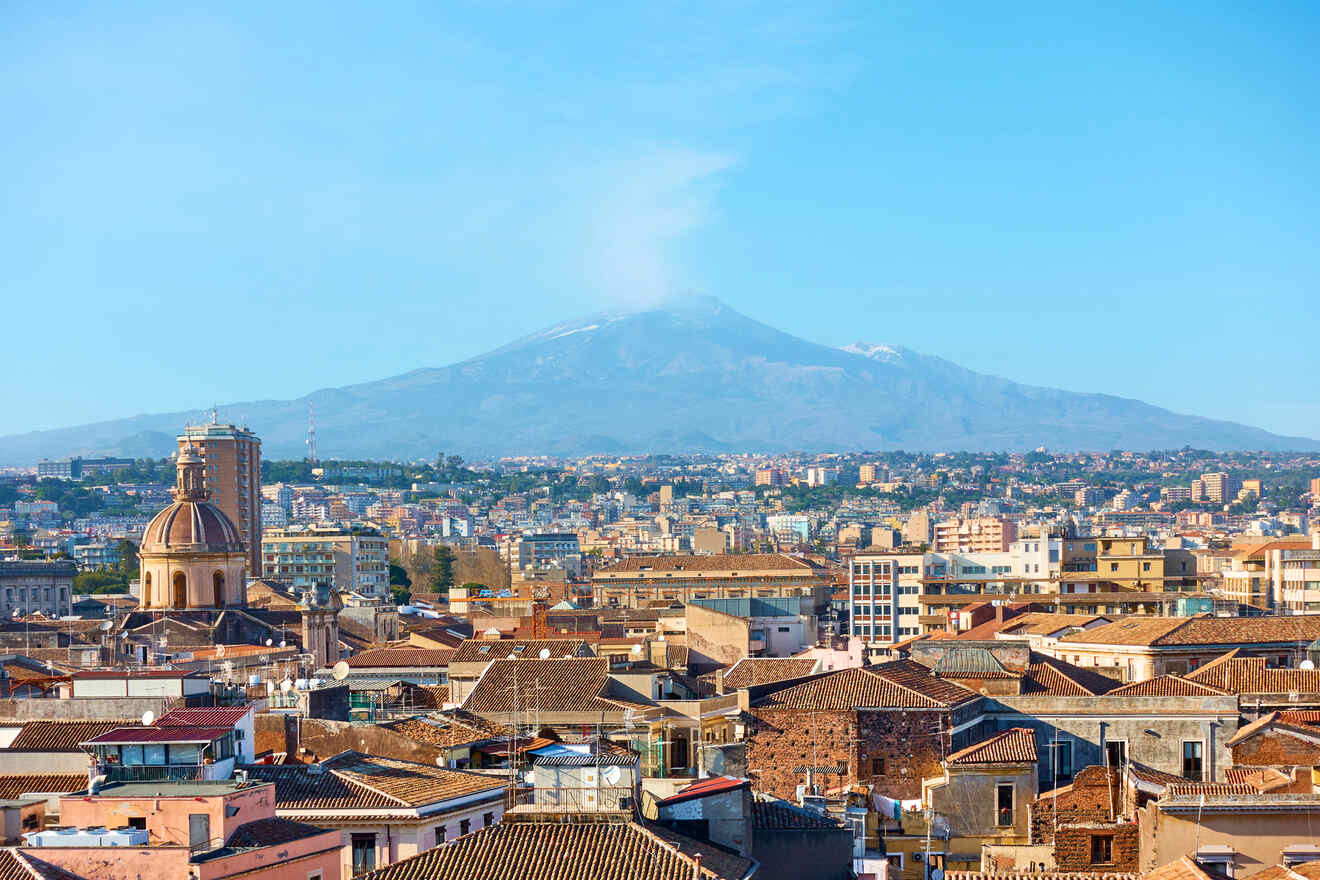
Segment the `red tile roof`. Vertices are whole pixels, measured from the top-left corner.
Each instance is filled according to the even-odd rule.
[[[248,777],[255,781],[275,783],[277,811],[380,808],[387,809],[412,809],[455,798],[484,793],[498,795],[506,787],[506,778],[445,769],[430,765],[349,751],[326,760],[319,765],[247,765]],[[317,823],[335,820],[318,818]],[[308,767],[320,767],[318,773]]]
[[[979,698],[977,694],[959,685],[938,678],[922,665],[910,660],[900,660],[872,667],[847,669],[828,673],[772,693],[754,702],[758,707],[809,710],[846,710],[860,708],[882,708],[947,709]]]
[[[1320,669],[1267,668],[1265,657],[1235,657],[1221,658],[1187,674],[1187,678],[1238,694],[1282,694],[1295,692],[1312,694],[1320,693]]]
[[[949,755],[945,761],[950,765],[967,765],[1036,763],[1038,757],[1034,730],[1028,728],[1013,728],[997,734],[983,741]]]
[[[1223,689],[1174,674],[1166,674],[1142,681],[1127,684],[1110,691],[1110,695],[1121,696],[1152,696],[1165,697],[1222,695],[1230,693]]]
[[[19,798],[30,793],[48,794],[53,793],[69,793],[87,790],[88,778],[86,773],[79,774],[8,774],[0,775],[0,799],[6,800]]]
[[[1063,637],[1060,643],[1084,643],[1144,646],[1242,645],[1310,643],[1320,636],[1320,615],[1292,615],[1279,617],[1226,618],[1205,617],[1179,618],[1124,619]]]
[[[517,639],[469,638],[453,650],[449,664],[470,663],[483,663],[499,659],[507,659],[511,656],[523,658],[538,659],[542,650],[549,651],[549,658],[580,657],[589,657],[593,654],[583,639]]]
[[[345,661],[350,668],[397,668],[442,667],[449,664],[454,653],[453,649],[430,649],[410,647],[382,648],[365,651],[350,657]]]
[[[782,554],[717,554],[719,555],[663,556],[633,556],[598,572],[596,578],[621,573],[665,572],[706,573],[778,571],[806,574],[814,574],[816,569],[806,561]]]
[[[743,688],[809,676],[815,668],[818,662],[813,658],[742,658],[724,673],[723,686],[726,692]]]
[[[658,834],[620,815],[554,815],[549,822],[544,815],[506,813],[500,822],[369,874],[365,880],[555,880],[693,880],[697,863]],[[702,878],[721,877],[703,863]],[[726,876],[726,880],[737,880],[737,874]]]
[[[1022,693],[1026,695],[1075,696],[1090,696],[1108,694],[1121,683],[1092,670],[1077,666],[1033,651],[1028,668],[1023,677]]]
[[[514,660],[495,660],[487,668],[461,706],[464,711],[484,716],[511,714],[516,709],[521,712],[533,711],[567,713],[623,712],[632,704],[603,697],[608,683],[608,660],[604,658],[521,658]],[[517,684],[516,702],[513,694],[515,679]]]

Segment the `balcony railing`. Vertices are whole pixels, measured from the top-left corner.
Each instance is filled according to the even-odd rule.
[[[204,781],[205,765],[125,765],[115,764],[104,766],[103,772],[109,782],[177,781],[175,782],[191,782]]]

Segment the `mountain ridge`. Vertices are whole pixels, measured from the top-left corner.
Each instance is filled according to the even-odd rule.
[[[292,400],[246,401],[220,408],[244,415],[270,458],[302,457],[308,402],[315,407],[319,450],[323,458],[429,458],[441,449],[471,457],[529,454],[758,451],[971,450],[1174,448],[1186,445],[1215,449],[1320,450],[1316,439],[1283,436],[1235,423],[1175,413],[1139,401],[1107,394],[1070,392],[1012,382],[894,344],[856,343],[836,348],[805,340],[738,313],[716,298],[698,297],[635,312],[605,312],[555,324],[467,360],[336,388],[323,388]],[[70,454],[167,455],[180,428],[200,410],[187,410],[0,437],[0,464],[23,464]]]

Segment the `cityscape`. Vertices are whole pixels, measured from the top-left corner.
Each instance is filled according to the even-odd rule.
[[[1304,4],[983,7],[814,0],[784,3],[39,5],[0,7],[7,130],[0,315],[9,343],[0,431],[0,880],[1320,880],[1320,247],[1318,14]]]

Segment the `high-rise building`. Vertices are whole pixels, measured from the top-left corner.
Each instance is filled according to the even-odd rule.
[[[754,485],[759,486],[782,486],[784,483],[784,475],[782,471],[772,468],[758,470],[755,472]]]
[[[189,446],[204,460],[203,487],[208,491],[211,503],[223,510],[239,529],[248,557],[247,569],[249,576],[258,577],[262,574],[261,551],[262,526],[261,463],[261,440],[252,432],[234,424],[212,423],[188,426],[177,438],[180,451]]]
[[[1193,500],[1219,504],[1228,503],[1235,499],[1238,491],[1241,487],[1240,481],[1223,472],[1203,473],[1198,481],[1193,481]],[[1200,497],[1197,497],[1198,482],[1200,487]]]
[[[864,464],[859,467],[859,482],[866,483],[871,483],[877,481],[877,466],[873,464]]]
[[[1017,529],[1015,523],[999,518],[984,517],[972,519],[955,518],[935,523],[933,549],[937,552],[1007,552],[1010,546],[1017,538]]]
[[[1312,478],[1310,481],[1310,492],[1313,502],[1320,501],[1320,478]]]

